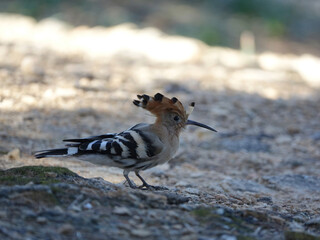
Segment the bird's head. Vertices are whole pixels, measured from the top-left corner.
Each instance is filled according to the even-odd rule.
[[[216,130],[204,124],[188,119],[194,108],[195,104],[194,102],[191,103],[186,111],[184,107],[180,101],[175,97],[170,99],[166,97],[159,93],[158,93],[153,96],[155,97],[151,97],[145,94],[141,95],[137,95],[139,100],[134,100],[133,102],[136,106],[141,107],[149,111],[157,117],[156,124],[162,124],[169,128],[174,130],[178,132],[187,125],[193,125],[205,128],[212,131],[216,131]]]

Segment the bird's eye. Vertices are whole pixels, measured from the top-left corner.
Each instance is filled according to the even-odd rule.
[[[179,116],[176,115],[174,118],[174,119],[177,123],[180,119]]]

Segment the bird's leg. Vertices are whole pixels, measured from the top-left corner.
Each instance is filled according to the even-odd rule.
[[[126,180],[131,188],[136,189],[137,189],[137,187],[134,182],[131,181],[128,175],[129,173],[129,171],[128,170],[125,170],[124,169],[123,174],[126,179]]]
[[[139,173],[138,171],[135,171],[136,176],[141,180],[143,184],[138,188],[143,189],[145,187],[147,189],[162,190],[168,190],[168,188],[160,186],[153,186],[148,184],[142,177]]]
[[[135,173],[138,178],[142,181],[143,185],[142,184],[139,188],[147,187],[145,188],[148,188],[152,186],[148,184],[142,177],[137,170]]]

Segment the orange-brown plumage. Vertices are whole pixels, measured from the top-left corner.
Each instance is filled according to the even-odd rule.
[[[154,115],[157,117],[157,122],[161,120],[163,115],[168,113],[169,112],[175,113],[179,115],[183,120],[187,120],[188,115],[187,114],[184,107],[180,101],[176,98],[174,97],[170,99],[166,97],[159,93],[157,93],[154,97],[150,97],[150,96],[145,94],[136,96],[140,99],[138,100],[134,100],[133,103],[137,106],[141,107],[149,111]]]

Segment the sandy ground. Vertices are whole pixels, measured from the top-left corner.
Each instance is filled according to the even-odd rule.
[[[111,28],[70,28],[62,23],[48,20],[38,23],[23,16],[0,15],[0,167],[4,169],[26,165],[64,166],[85,177],[101,177],[112,183],[120,183],[124,181],[121,170],[93,165],[74,160],[52,159],[35,160],[32,155],[33,151],[63,146],[62,139],[73,137],[83,137],[105,133],[121,131],[139,122],[153,122],[153,117],[131,104],[137,93],[154,94],[158,92],[180,99],[185,104],[195,100],[196,106],[191,118],[215,127],[219,132],[215,134],[198,128],[188,127],[182,135],[179,152],[173,160],[166,164],[143,173],[148,182],[180,189],[198,197],[205,204],[212,205],[219,204],[236,209],[258,209],[264,211],[276,211],[294,219],[293,229],[303,227],[305,222],[320,216],[320,106],[319,102],[320,72],[320,59],[311,55],[278,55],[270,52],[252,55],[229,49],[210,47],[196,40],[173,36],[167,36],[154,29],[138,29],[131,25],[123,25]]]

